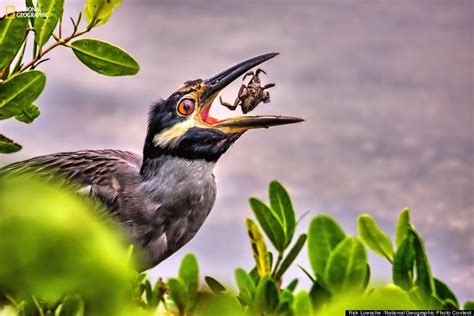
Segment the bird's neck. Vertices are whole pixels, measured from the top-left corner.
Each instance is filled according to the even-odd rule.
[[[212,174],[215,163],[202,159],[190,159],[169,155],[159,155],[152,157],[144,157],[140,173],[144,179],[149,179],[159,177],[165,180],[171,176],[175,177],[179,177],[184,174],[198,177]]]

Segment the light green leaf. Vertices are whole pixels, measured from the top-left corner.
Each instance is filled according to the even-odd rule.
[[[293,306],[294,315],[297,316],[308,316],[313,315],[314,312],[310,297],[306,291],[301,291],[296,294],[294,298],[292,308]]]
[[[14,116],[21,115],[24,109],[30,108],[32,103],[40,94],[45,86],[46,78],[43,72],[36,70],[32,70],[24,72],[9,79],[0,85],[0,120],[9,118]]]
[[[365,245],[371,249],[376,253],[386,258],[391,262],[392,262],[394,254],[392,243],[390,239],[379,227],[373,218],[370,215],[364,214],[360,215],[357,221],[358,228],[358,232],[361,238]]]
[[[21,47],[24,40],[28,23],[28,19],[20,18],[6,18],[6,17],[0,20],[0,71],[6,66],[10,64]],[[0,9],[5,9],[5,6]]]
[[[42,47],[47,42],[57,25],[59,20],[63,14],[64,4],[64,0],[38,0],[37,8],[41,13],[45,14],[45,18],[40,15],[35,18],[34,26],[35,24],[35,40],[38,46]]]
[[[310,224],[308,238],[308,248],[309,260],[314,273],[318,279],[323,277],[325,272],[326,264],[331,252],[337,245],[340,242],[345,238],[345,234],[338,224],[333,219],[326,215],[319,215],[312,220]]]
[[[177,279],[172,278],[168,280],[167,284],[169,291],[169,293],[172,299],[180,311],[182,312],[188,309],[189,303],[188,297],[187,295],[185,286],[181,283],[181,281]]]
[[[259,276],[262,277],[269,275],[271,268],[270,264],[270,260],[267,248],[261,232],[257,225],[250,219],[246,219],[246,225],[252,249],[253,255],[255,259]]]
[[[249,202],[252,209],[257,219],[263,230],[274,246],[277,250],[282,251],[285,249],[285,234],[280,222],[274,215],[270,209],[261,201],[255,198],[250,198]]]
[[[359,292],[363,291],[366,278],[367,268],[367,257],[365,249],[361,242],[355,237],[346,237],[331,253],[326,266],[325,273],[325,280],[330,289],[331,293],[342,293]]]
[[[21,114],[15,116],[15,118],[19,121],[29,124],[33,122],[40,114],[40,110],[39,109],[36,105],[32,104],[28,106],[23,107]]]
[[[216,294],[220,294],[226,291],[225,287],[218,281],[214,278],[209,276],[205,276],[205,280],[210,289]]]
[[[79,296],[75,295],[76,296],[67,296],[63,301],[61,305],[60,311],[57,316],[83,316],[84,314],[84,302]]]
[[[84,9],[84,13],[86,20],[89,24],[94,24],[96,26],[104,24],[110,17],[114,9],[118,7],[122,2],[122,0],[87,0]],[[97,20],[101,20],[99,23],[95,24]]]
[[[93,39],[79,39],[70,44],[70,46],[78,59],[88,67],[97,72],[109,76],[116,76],[133,75],[137,73],[140,68],[137,62],[126,52],[120,48],[109,43]]]
[[[459,304],[457,298],[454,293],[445,283],[440,280],[436,278],[434,278],[435,289],[436,291],[436,296],[442,300],[440,301],[445,301],[450,300],[452,304],[457,308],[455,309],[459,309]]]
[[[413,275],[416,253],[413,243],[413,236],[407,235],[403,241],[398,248],[395,254],[392,269],[392,278],[394,283],[403,289],[409,291],[413,286]]]
[[[12,153],[20,151],[22,148],[22,146],[16,143],[12,140],[8,138],[1,134],[0,135],[0,153],[4,154],[8,153]]]
[[[288,246],[291,241],[294,234],[295,229],[296,225],[296,218],[294,209],[292,204],[291,199],[286,189],[277,181],[272,181],[269,186],[269,196],[271,208],[277,216],[284,230],[285,234],[285,246]]]
[[[396,236],[395,240],[397,249],[400,246],[404,239],[407,233],[410,223],[410,214],[408,209],[404,208],[400,213],[396,228]]]
[[[189,301],[191,305],[195,302],[199,288],[199,272],[198,263],[196,257],[192,254],[187,254],[182,260],[179,271],[179,279],[185,286]]]
[[[306,240],[306,234],[301,234],[295,244],[283,261],[280,267],[274,276],[276,280],[279,280],[283,275],[296,258],[300,252],[304,245]]]
[[[252,279],[247,272],[240,268],[239,268],[235,270],[235,277],[238,288],[240,292],[239,295],[247,304],[251,304],[252,303],[256,288],[254,283]]]

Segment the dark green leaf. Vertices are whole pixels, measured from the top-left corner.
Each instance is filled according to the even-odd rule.
[[[436,278],[434,278],[434,283],[437,297],[438,297],[443,301],[450,300],[453,302],[457,309],[459,308],[459,304],[457,299],[454,293],[445,283],[440,280]]]
[[[323,277],[325,272],[326,264],[331,252],[345,237],[343,230],[339,226],[333,219],[326,215],[319,215],[312,220],[310,224],[308,238],[308,254],[312,269],[317,278]]]
[[[367,269],[367,257],[365,249],[361,242],[355,237],[346,237],[331,253],[326,266],[324,279],[332,293],[360,292],[364,290],[364,283],[366,279]]]
[[[392,263],[394,252],[392,244],[390,239],[378,226],[374,219],[370,215],[364,214],[359,216],[357,222],[358,228],[358,232],[362,240],[368,248],[372,249],[376,253],[386,258]]]
[[[415,284],[421,289],[425,296],[430,297],[435,294],[435,288],[428,257],[426,251],[424,247],[422,238],[415,228],[411,227],[408,233],[413,236],[413,244],[415,249],[416,257],[416,275]]]
[[[187,254],[182,260],[179,271],[179,279],[185,286],[190,305],[194,304],[199,288],[199,272],[198,263],[196,257],[192,254]]]
[[[268,206],[261,201],[255,198],[251,198],[249,201],[252,209],[260,225],[267,236],[276,249],[280,251],[283,251],[285,247],[285,234],[282,225],[268,207]]]
[[[363,284],[363,289],[365,290],[367,287],[370,281],[371,272],[369,264],[367,264],[366,271],[367,269],[366,276],[366,277]]]
[[[306,291],[301,291],[296,294],[294,299],[293,302],[293,307],[294,315],[297,316],[304,316],[313,315],[314,312],[310,297]]]
[[[33,122],[33,120],[37,118],[40,114],[40,110],[39,109],[36,105],[32,104],[30,104],[30,105],[23,108],[21,114],[15,116],[15,118],[19,121],[29,124]]]
[[[296,225],[296,218],[294,209],[292,204],[291,199],[286,189],[277,181],[272,181],[269,186],[269,194],[270,204],[271,208],[277,216],[284,230],[285,234],[285,246],[289,245],[293,237]]]
[[[319,281],[315,281],[312,286],[310,290],[310,294],[313,305],[315,309],[319,309],[331,299],[331,295]]]
[[[180,280],[171,278],[173,279],[168,279],[167,286],[168,284],[169,293],[172,299],[180,311],[182,312],[188,309],[189,305],[189,301],[187,295],[185,286],[182,284]]]
[[[62,15],[64,6],[64,0],[39,0],[37,6],[40,12],[45,14],[45,16],[38,15],[35,19],[34,26],[35,24],[35,40],[38,46],[41,47],[47,42],[55,28],[58,22]]]
[[[30,108],[33,102],[40,94],[45,86],[46,78],[43,72],[36,70],[24,72],[9,79],[0,85],[0,120],[5,119],[22,114],[23,110]]]
[[[413,243],[413,236],[407,235],[401,244],[400,244],[394,257],[393,265],[392,270],[392,278],[394,283],[406,291],[410,290],[413,286],[413,275],[416,253]]]
[[[10,64],[19,50],[25,38],[26,28],[27,30],[28,19],[12,17],[6,17],[0,20],[0,71],[6,66]],[[5,7],[0,8],[5,10]]]
[[[404,239],[407,233],[410,223],[410,216],[408,208],[404,208],[401,212],[397,223],[396,232],[396,247],[399,248]]]
[[[290,291],[291,292],[293,292],[296,288],[298,284],[299,280],[296,278],[292,280],[286,287],[286,289]]]
[[[120,48],[109,43],[93,39],[80,39],[82,40],[77,40],[70,44],[70,46],[79,60],[91,69],[101,74],[112,76],[134,75],[138,72],[140,68],[137,62],[126,52]]]
[[[218,281],[215,279],[209,276],[205,276],[205,280],[210,289],[216,294],[220,294],[226,291],[225,287]]]
[[[283,261],[275,275],[275,279],[280,279],[293,262],[296,258],[298,254],[299,254],[305,243],[306,239],[306,234],[302,234],[298,239],[293,247]]]
[[[299,265],[297,265],[308,278],[313,282],[315,282],[315,277],[308,271],[303,267]]]
[[[466,301],[463,306],[463,310],[474,310],[474,300],[468,300],[470,301]]]
[[[6,154],[7,153],[12,153],[20,151],[22,148],[22,146],[16,143],[12,140],[8,138],[1,134],[0,135],[0,153]]]
[[[259,284],[256,290],[256,296],[255,301],[257,309],[262,312],[269,313],[274,312],[279,302],[278,290],[273,280],[268,278],[263,278]]]

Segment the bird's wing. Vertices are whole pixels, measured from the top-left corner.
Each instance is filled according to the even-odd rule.
[[[60,180],[64,181],[78,190],[90,187],[97,187],[108,188],[115,192],[120,183],[123,178],[134,178],[138,177],[142,161],[141,156],[127,151],[111,150],[82,150],[84,151],[66,152],[36,157],[31,159],[11,164],[0,169],[0,176],[5,175],[13,176],[17,175],[32,174],[38,176],[43,180],[48,181],[54,178]]]

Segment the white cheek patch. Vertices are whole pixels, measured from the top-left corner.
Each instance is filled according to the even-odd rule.
[[[191,118],[185,121],[174,125],[162,131],[154,136],[153,141],[155,147],[172,147],[170,148],[176,147],[180,139],[187,131],[189,129],[195,126],[195,121]]]

